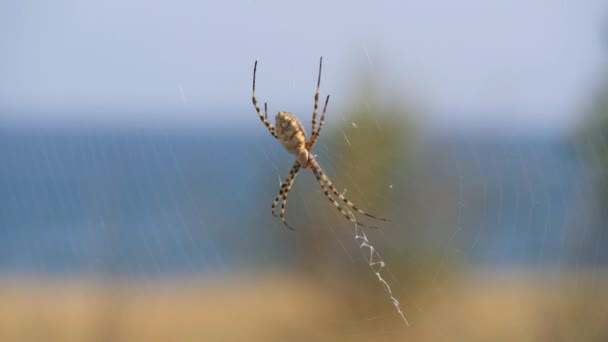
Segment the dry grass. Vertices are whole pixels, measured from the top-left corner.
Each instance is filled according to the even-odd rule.
[[[338,340],[359,341],[371,340],[394,341],[408,339],[427,341],[562,341],[608,340],[608,277],[586,283],[579,281],[553,283],[547,279],[520,274],[512,277],[484,277],[464,282],[452,282],[439,288],[432,288],[412,294],[413,298],[403,298],[412,326],[405,328],[381,290],[368,294],[345,284],[349,290],[321,287],[314,279],[283,275],[254,279],[229,279],[208,281],[185,279],[168,283],[118,283],[106,284],[80,280],[16,279],[0,281],[0,341],[334,341]]]

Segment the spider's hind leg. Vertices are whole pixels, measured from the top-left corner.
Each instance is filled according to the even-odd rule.
[[[279,193],[273,202],[272,207],[272,213],[276,218],[275,209],[278,204],[279,200],[282,199],[281,208],[278,216],[280,217],[283,224],[291,230],[296,230],[288,224],[285,219],[285,210],[288,197],[288,193],[291,189],[298,173],[301,167],[299,163],[295,162],[287,177],[283,183],[280,189]]]
[[[310,162],[310,166],[322,187],[325,189],[329,188],[335,196],[339,198],[351,209],[359,213],[369,217],[375,219],[383,221],[391,221],[390,219],[374,216],[359,208],[353,203],[349,200],[337,190],[331,181],[323,172],[316,160]]]
[[[372,229],[377,229],[377,227],[367,225],[360,222],[356,220],[352,214],[343,209],[337,201],[332,197],[330,193],[330,189],[325,184],[324,180],[324,176],[321,169],[318,164],[314,161],[308,161],[311,169],[322,189],[326,197],[346,219],[360,226]]]
[[[293,184],[293,177],[291,183],[285,190],[282,195],[282,201],[281,208],[279,216],[283,224],[288,228],[295,231],[295,228],[292,227],[286,222],[285,217],[285,209],[287,201],[287,196],[292,184]]]

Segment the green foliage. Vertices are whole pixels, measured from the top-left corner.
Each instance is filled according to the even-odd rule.
[[[593,104],[586,122],[578,140],[582,142],[584,150],[587,152],[587,159],[589,164],[594,171],[596,183],[595,189],[597,190],[600,202],[601,212],[608,213],[608,80],[602,86],[594,99]]]
[[[390,193],[389,189],[392,182],[399,178],[397,173],[409,157],[414,139],[409,118],[412,112],[409,106],[396,96],[381,97],[374,86],[376,80],[364,76],[359,86],[353,97],[354,101],[346,108],[341,110],[344,123],[340,123],[329,135],[329,139],[332,149],[334,171],[337,176],[347,178],[348,183],[356,185],[356,190],[364,195]],[[386,205],[378,202],[391,200],[388,195],[366,200],[376,206]]]

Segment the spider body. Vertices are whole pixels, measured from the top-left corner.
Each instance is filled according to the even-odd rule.
[[[252,96],[252,102],[262,122],[267,128],[271,135],[278,140],[289,153],[295,155],[296,159],[287,177],[281,186],[278,194],[272,204],[272,212],[276,217],[275,210],[280,200],[282,202],[279,216],[286,227],[293,229],[285,220],[285,209],[288,194],[300,169],[310,169],[319,183],[324,194],[328,199],[346,219],[361,226],[368,227],[355,219],[353,215],[342,208],[334,196],[341,200],[347,207],[359,213],[378,220],[389,221],[386,219],[374,216],[357,207],[340,193],[326,175],[310,152],[319,136],[324,123],[329,99],[329,94],[326,99],[318,127],[316,121],[318,111],[320,82],[321,78],[322,58],[320,60],[317,86],[314,101],[312,121],[312,131],[309,139],[307,140],[306,132],[300,120],[290,112],[277,112],[274,127],[268,120],[267,104],[265,102],[263,115],[255,95],[255,84],[257,65],[257,60],[254,65]]]
[[[290,153],[296,156],[296,159],[301,167],[307,168],[308,164],[309,153],[306,147],[306,133],[299,119],[294,115],[288,112],[279,112],[275,118],[275,130],[277,138],[283,147]]]

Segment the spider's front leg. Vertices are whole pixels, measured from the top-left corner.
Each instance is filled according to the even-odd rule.
[[[320,135],[321,130],[324,124],[327,107],[330,96],[328,95],[326,98],[321,118],[319,124],[318,129],[311,132],[311,136],[309,140],[306,144],[306,148],[310,151],[313,147],[316,141]]]
[[[310,139],[306,143],[306,147],[309,152],[314,145],[320,133],[325,120],[325,116],[329,99],[329,95],[327,96],[321,118],[320,120],[318,130],[316,126],[316,121],[318,109],[319,97],[321,77],[322,67],[322,58],[321,56],[319,65],[318,80],[314,100],[311,135]]]
[[[255,61],[253,75],[252,99],[252,102],[261,120],[274,138],[277,138],[277,135],[275,131],[275,127],[268,121],[267,116],[267,106],[265,102],[265,115],[262,115],[262,113],[258,104],[255,94],[255,83],[256,79],[257,61]]]
[[[320,57],[319,69],[318,74],[318,79],[315,96],[314,97],[314,103],[312,119],[312,128],[311,130],[313,133],[316,129],[316,120],[318,109],[320,86],[322,67],[322,57]]]

